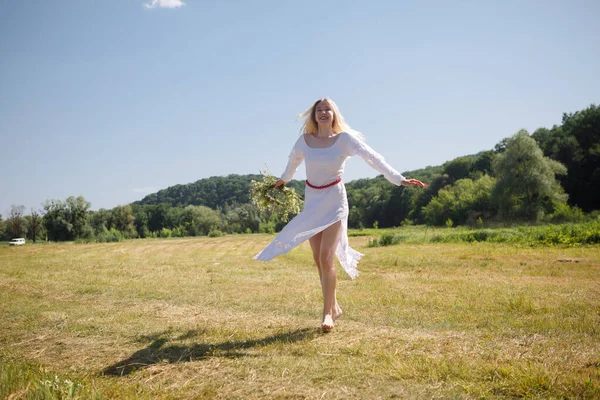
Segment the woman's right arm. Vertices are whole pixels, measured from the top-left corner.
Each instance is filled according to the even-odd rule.
[[[290,181],[297,170],[298,166],[301,164],[304,159],[304,154],[301,147],[301,140],[305,140],[304,139],[302,134],[299,139],[298,139],[289,155],[288,163],[286,168],[280,178],[275,185],[275,189],[276,188]]]
[[[401,186],[415,186],[426,187],[427,185],[415,179],[408,179],[403,176],[386,162],[383,156],[382,156],[374,150],[358,137],[348,134],[349,138],[350,147],[348,151],[350,156],[358,155],[360,157],[369,165],[383,175],[387,180],[396,185]]]

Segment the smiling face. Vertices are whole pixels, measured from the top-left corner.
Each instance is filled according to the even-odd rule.
[[[304,123],[301,129],[302,133],[316,134],[323,130],[331,132],[338,133],[351,129],[346,123],[336,104],[332,99],[326,97],[316,100],[304,113],[299,114],[297,118],[304,118]]]
[[[321,100],[323,101],[318,102],[314,108],[313,113],[313,118],[316,123],[322,126],[328,126],[328,127],[332,126],[335,119],[335,113],[333,108],[330,103],[326,100]]]

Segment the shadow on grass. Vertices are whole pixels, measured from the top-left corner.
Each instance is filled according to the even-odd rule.
[[[154,340],[149,346],[136,352],[128,358],[106,368],[102,371],[102,375],[119,376],[126,376],[138,370],[160,363],[176,363],[192,361],[213,357],[235,358],[251,356],[242,350],[270,345],[276,343],[292,343],[310,339],[319,334],[320,330],[305,328],[277,334],[260,339],[241,341],[228,341],[217,344],[195,344],[187,346],[178,345],[164,346],[169,341],[159,335],[149,336]],[[188,338],[195,336],[196,330],[183,335],[179,339]]]

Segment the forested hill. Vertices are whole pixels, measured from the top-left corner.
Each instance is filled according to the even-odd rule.
[[[203,179],[187,184],[180,184],[166,188],[145,197],[141,200],[133,203],[135,205],[151,205],[166,204],[172,207],[184,207],[189,205],[204,206],[214,209],[243,204],[250,202],[249,194],[250,182],[254,180],[262,180],[262,176],[254,174],[243,175],[231,174],[227,176],[216,176]],[[425,181],[430,181],[432,177],[442,171],[442,167],[438,166],[406,172],[404,176],[416,177]],[[372,179],[365,178],[346,183],[348,188],[360,188],[371,184]],[[305,188],[305,181],[293,180],[286,185],[293,188],[303,197]]]
[[[396,225],[410,214],[418,221],[422,220],[421,208],[427,205],[443,188],[449,188],[458,181],[465,179],[476,181],[483,176],[490,176],[496,178],[493,168],[493,160],[500,154],[504,152],[509,138],[502,140],[492,149],[473,155],[467,155],[447,161],[443,165],[402,172],[406,176],[429,183],[429,187],[418,195],[412,192],[404,193],[395,189],[380,176],[373,179],[360,179],[346,183],[350,205],[360,210],[360,219],[367,223],[377,220],[385,225]],[[600,107],[592,105],[588,108],[574,113],[563,115],[562,124],[549,129],[541,128],[529,135],[537,144],[545,156],[560,162],[566,167],[567,173],[557,177],[572,206],[576,206],[587,212],[600,208],[600,157]],[[251,180],[262,180],[261,175],[233,175],[202,179],[190,184],[176,185],[147,196],[133,205],[151,205],[166,204],[172,207],[184,207],[188,205],[205,206],[215,209],[249,203],[249,190]],[[294,180],[287,184],[304,196],[304,181]]]
[[[199,180],[193,183],[185,184],[179,184],[146,196],[140,201],[133,203],[140,205],[151,205],[166,204],[172,207],[184,207],[188,205],[205,206],[214,209],[221,208],[238,204],[244,204],[250,202],[249,194],[250,182],[253,180],[262,180],[262,176],[254,174],[243,175],[231,174],[227,176],[216,176]],[[298,193],[304,196],[304,182],[294,180],[288,183],[288,186],[295,188]]]

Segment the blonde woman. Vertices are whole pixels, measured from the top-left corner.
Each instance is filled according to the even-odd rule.
[[[341,180],[343,174],[346,158],[353,156],[358,156],[364,159],[367,163],[395,185],[425,187],[425,184],[415,179],[407,179],[395,170],[377,153],[365,143],[361,134],[351,129],[346,123],[336,104],[329,98],[318,99],[308,110],[298,116],[305,118],[302,131],[289,156],[288,165],[275,186],[276,188],[289,182],[304,159],[307,178],[306,182],[305,203],[303,211],[290,221],[271,243],[257,255],[253,259],[267,261],[290,250],[308,239],[320,277],[324,301],[321,328],[325,331],[332,329],[335,321],[343,313],[336,299],[336,274],[334,262],[334,255],[352,279],[358,276],[357,263],[363,255],[349,246],[347,234],[348,205],[345,187]]]

